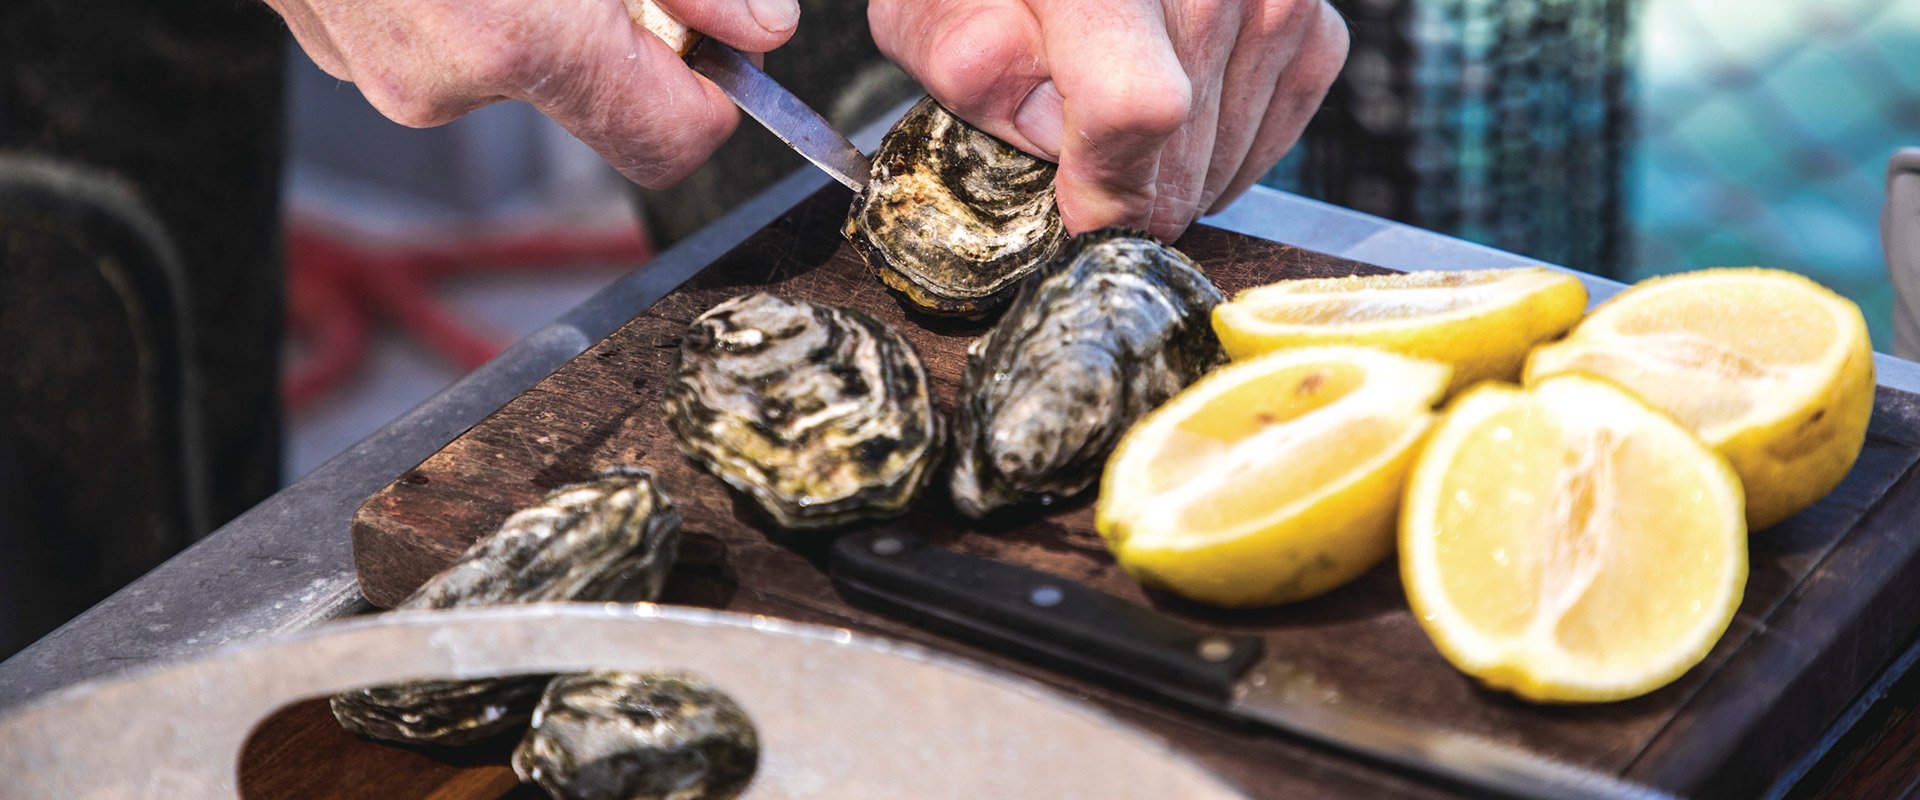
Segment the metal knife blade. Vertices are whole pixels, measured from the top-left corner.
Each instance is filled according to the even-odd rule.
[[[744,55],[735,49],[709,37],[700,42],[688,58],[689,65],[720,88],[744,111],[800,154],[839,182],[857,192],[865,190],[870,174],[870,160],[829,122],[756,66]]]
[[[857,192],[865,189],[870,173],[870,160],[828,121],[756,66],[748,57],[724,43],[692,31],[651,0],[625,0],[632,22],[657,36],[685,60],[693,70],[709,79],[744,111],[800,154],[839,182]]]
[[[1476,795],[1530,798],[1661,798],[1669,795],[1615,776],[1556,761],[1490,739],[1375,710],[1347,700],[1303,670],[1264,653],[1264,639],[1207,632],[1135,604],[1046,573],[936,547],[898,528],[882,528],[841,538],[833,548],[830,567],[835,584],[852,600],[1078,675],[1087,675],[1154,698],[1270,728],[1393,766],[1450,782]]]

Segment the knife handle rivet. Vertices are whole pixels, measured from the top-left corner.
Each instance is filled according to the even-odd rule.
[[[1234,654],[1234,645],[1222,636],[1209,636],[1199,641],[1196,650],[1197,654],[1202,660],[1212,663],[1219,663],[1225,661]]]
[[[898,555],[904,551],[905,545],[903,541],[895,537],[888,536],[875,539],[870,546],[872,552],[881,556],[891,556]]]
[[[1058,605],[1064,598],[1064,594],[1060,588],[1052,585],[1042,585],[1031,592],[1029,599],[1033,605],[1041,607],[1052,607]]]

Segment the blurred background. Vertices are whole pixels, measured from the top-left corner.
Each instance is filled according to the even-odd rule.
[[[1706,266],[1765,265],[1804,273],[1857,301],[1864,309],[1877,349],[1888,349],[1893,300],[1879,243],[1878,221],[1888,159],[1898,147],[1920,145],[1920,3],[1873,0],[1637,0],[1355,0],[1347,4],[1356,43],[1340,85],[1307,141],[1276,169],[1269,184],[1549,261],[1626,281]]]
[[[281,485],[305,474],[800,162],[748,124],[711,167],[675,192],[639,196],[580,143],[522,104],[493,105],[437,130],[409,130],[381,119],[351,86],[327,77],[285,40],[284,27],[261,8],[223,10],[249,19],[219,25],[162,3],[126,23],[138,40],[104,39],[96,74],[54,71],[62,26],[100,38],[84,10],[46,0],[25,0],[0,13],[0,64],[10,76],[0,99],[0,146],[109,154],[107,172],[128,177],[165,227],[192,229],[196,210],[251,232],[262,251],[214,253],[230,271],[192,299],[217,318],[197,330],[198,343],[129,334],[152,358],[125,398],[129,428],[82,430],[63,387],[18,364],[61,363],[113,345],[37,338],[33,352],[2,336],[19,397],[51,398],[6,408],[10,428],[46,434],[9,440],[0,475],[28,488],[1,498],[0,519],[96,531],[160,530],[132,549],[108,536],[52,558],[29,546],[15,559],[0,535],[0,610],[21,608],[10,592],[39,604],[28,612],[0,614],[0,657],[12,652]],[[1808,274],[1861,304],[1879,350],[1889,347],[1893,301],[1877,232],[1887,160],[1897,147],[1920,145],[1920,2],[1840,0],[1334,0],[1351,21],[1353,50],[1341,79],[1302,144],[1267,177],[1268,185],[1620,280],[1717,265],[1768,265]],[[826,86],[807,100],[850,130],[916,91],[864,43],[863,3],[806,0],[812,48],[847,58],[768,64],[782,80]],[[162,142],[93,142],[97,131],[145,128],[68,112],[67,98],[158,91],[125,76],[154,74],[193,53],[218,55],[226,72],[182,69],[210,88],[167,87],[187,150]],[[157,164],[184,159],[213,172],[251,158],[270,183],[262,192],[168,197]],[[259,342],[245,359],[219,349],[249,335],[220,328],[221,318],[271,306],[283,296],[286,338]],[[141,469],[143,495],[186,502],[120,503],[133,489],[101,479],[102,452],[149,452],[178,470]],[[237,427],[224,401],[237,375],[256,378],[281,404]],[[284,109],[284,130],[220,125],[240,94]],[[12,589],[74,574],[102,552],[135,553],[71,585],[61,599]],[[57,317],[72,299],[20,300],[41,284],[12,274],[0,298]],[[185,234],[168,257],[194,267],[206,252]],[[9,305],[7,324],[43,332],[49,325]],[[226,430],[253,458],[224,457],[217,433]],[[139,319],[169,319],[165,297]],[[203,454],[193,442],[203,427],[215,441]],[[246,282],[252,295],[220,293]]]

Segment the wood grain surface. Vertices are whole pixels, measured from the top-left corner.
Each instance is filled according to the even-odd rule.
[[[1204,626],[1263,635],[1270,649],[1310,669],[1354,701],[1502,740],[1550,757],[1692,794],[1740,796],[1767,785],[1914,633],[1914,615],[1906,612],[1920,595],[1920,543],[1907,533],[1920,501],[1907,476],[1920,454],[1920,416],[1913,397],[1882,388],[1865,452],[1842,487],[1815,507],[1753,538],[1751,575],[1743,605],[1731,628],[1704,662],[1672,685],[1639,699],[1599,706],[1539,707],[1480,689],[1441,660],[1406,607],[1392,562],[1321,599],[1264,611],[1223,613],[1143,591],[1117,568],[1094,534],[1085,502],[970,525],[950,507],[938,480],[904,523],[949,547],[1059,574]],[[985,326],[925,318],[907,311],[877,282],[836,232],[849,195],[830,186],[725,256],[696,278],[560,369],[364,503],[351,532],[363,592],[376,605],[393,605],[514,510],[559,486],[622,463],[651,467],[685,509],[686,547],[663,601],[767,614],[876,632],[959,652],[1048,682],[1185,747],[1254,796],[1428,796],[1438,791],[1303,742],[1203,720],[1064,675],[1051,674],[848,606],[824,574],[826,536],[770,534],[758,513],[680,455],[661,415],[664,384],[682,331],[695,316],[728,297],[761,287],[788,297],[860,307],[899,327],[919,349],[944,409],[952,408],[967,345]],[[1275,279],[1384,271],[1374,267],[1202,226],[1177,243],[1228,293]],[[257,752],[307,735],[334,754],[397,749],[340,736],[319,736],[311,727],[258,737]],[[431,777],[414,796],[493,797],[484,791],[457,793]]]

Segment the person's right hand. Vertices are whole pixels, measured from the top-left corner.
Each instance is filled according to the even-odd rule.
[[[630,180],[653,189],[673,184],[697,168],[727,139],[740,119],[736,108],[715,86],[689,69],[660,39],[633,23],[619,0],[266,0],[286,21],[306,53],[331,76],[356,84],[376,109],[395,122],[414,127],[440,126],[477,107],[507,98],[526,101],[587,143]],[[795,29],[800,12],[797,0],[657,0],[660,6],[691,27],[748,53],[763,53],[784,44]]]

